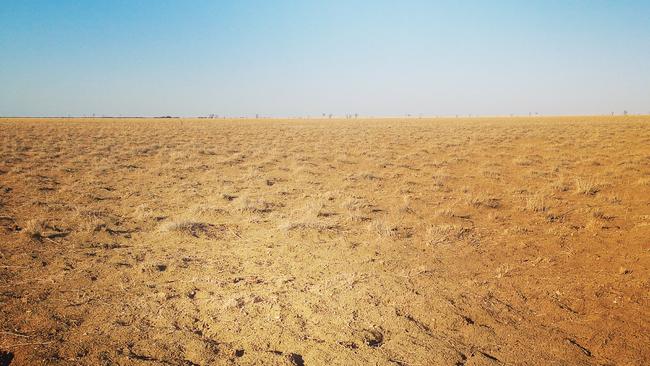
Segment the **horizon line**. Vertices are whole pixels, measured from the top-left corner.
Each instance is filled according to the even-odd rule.
[[[619,117],[642,116],[650,116],[650,112],[646,113],[612,113],[610,114],[510,114],[487,114],[483,115],[467,114],[435,115],[415,115],[411,114],[399,115],[337,115],[315,116],[310,115],[300,116],[223,116],[217,115],[213,116],[205,115],[184,116],[164,115],[155,116],[151,115],[130,115],[121,116],[109,115],[93,116],[79,115],[57,116],[0,116],[0,119],[10,119],[14,118],[29,119],[202,119],[225,120],[248,119],[246,120],[265,119],[269,120],[276,119],[307,119],[320,120],[337,119],[341,120],[358,119],[394,119],[398,118],[415,119],[440,119],[495,118],[533,118],[556,117]]]

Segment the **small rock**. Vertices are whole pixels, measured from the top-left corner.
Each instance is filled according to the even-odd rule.
[[[304,366],[305,364],[303,358],[300,354],[292,353],[291,352],[288,356],[289,360],[290,361],[292,365],[299,366]]]

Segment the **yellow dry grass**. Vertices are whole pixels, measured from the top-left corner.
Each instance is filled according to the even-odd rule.
[[[325,120],[2,119],[0,127],[0,352],[13,352],[15,365],[56,364],[172,364],[176,365],[253,364],[321,365],[330,364],[458,365],[489,364],[650,364],[650,117],[623,117]]]

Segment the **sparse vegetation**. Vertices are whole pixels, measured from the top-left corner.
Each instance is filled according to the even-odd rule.
[[[578,178],[575,183],[576,191],[581,194],[588,195],[594,195],[600,191],[601,185],[592,180],[593,179]]]
[[[648,183],[649,117],[628,116],[624,119],[604,117],[298,120],[201,119],[130,120],[0,119],[0,325],[0,348],[16,352],[16,366],[44,363],[99,364],[165,363],[172,364],[477,364],[580,364],[601,363],[646,364],[650,311],[645,288],[650,266],[645,254],[650,230]],[[603,329],[626,329],[608,342],[601,342]]]
[[[526,199],[526,209],[530,211],[537,212],[545,212],[550,208],[548,202],[547,198],[542,195],[534,195]]]

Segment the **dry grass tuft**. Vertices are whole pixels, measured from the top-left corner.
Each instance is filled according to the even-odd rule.
[[[40,241],[43,237],[46,230],[47,222],[43,220],[33,219],[27,222],[24,226],[22,232],[30,238],[36,240]]]
[[[72,231],[58,226],[46,220],[33,219],[26,222],[22,232],[26,235],[31,239],[38,241],[45,239],[49,239],[50,240],[67,236]]]
[[[401,205],[399,207],[399,211],[403,213],[414,213],[413,206],[412,208],[411,202],[411,198],[408,196],[404,196],[402,201],[403,201]]]
[[[215,205],[205,204],[201,204],[193,207],[192,207],[191,211],[196,214],[203,215],[209,215],[216,216],[221,215],[228,214],[228,210],[227,210]]]
[[[606,221],[608,221],[612,220],[616,217],[613,215],[608,214],[601,210],[597,210],[592,214],[594,218]]]
[[[485,207],[495,209],[499,208],[501,205],[501,199],[489,195],[481,194],[471,196],[467,199],[467,203],[475,207]]]
[[[566,192],[570,190],[570,183],[568,182],[564,179],[558,179],[551,184],[551,188],[552,188],[557,191],[562,192]]]
[[[641,178],[636,181],[636,185],[645,186],[650,186],[650,177],[644,177],[642,178]]]
[[[277,205],[259,198],[254,199],[247,197],[241,197],[238,201],[237,208],[240,212],[257,213],[268,213],[272,211]]]
[[[226,225],[222,224],[218,225],[202,222],[191,219],[182,219],[163,223],[159,228],[161,232],[177,232],[199,238],[202,237],[212,239],[219,237],[228,232],[232,232],[233,234],[237,235],[233,230]]]
[[[368,228],[371,231],[375,233],[380,237],[385,238],[396,238],[398,233],[398,226],[390,222],[385,218],[381,218],[373,220],[369,223]]]
[[[331,230],[335,230],[340,227],[334,218],[335,214],[324,210],[325,205],[323,201],[318,200],[314,201],[311,201],[301,209],[293,213],[294,218],[287,221],[279,225],[279,228],[285,230],[299,230],[312,229],[320,231]]]
[[[426,233],[426,242],[430,244],[435,244],[448,243],[453,241],[462,239],[468,236],[471,232],[471,228],[466,227],[462,225],[456,224],[444,223],[442,224],[432,225],[427,228]]]
[[[519,166],[523,166],[525,167],[533,165],[535,163],[532,160],[524,157],[520,157],[513,159],[513,163]]]
[[[368,218],[365,212],[371,208],[371,205],[366,201],[362,199],[354,197],[349,197],[341,202],[341,207],[347,211],[347,215],[349,220],[353,222],[358,222],[367,220]]]
[[[542,195],[534,195],[526,199],[526,204],[525,209],[530,211],[537,212],[545,212],[550,208],[545,197]]]
[[[386,216],[380,218],[374,219],[368,224],[368,230],[383,238],[399,239],[403,239],[410,238],[413,234],[412,228],[404,226],[400,219],[392,219]]]
[[[575,185],[576,189],[576,192],[581,194],[588,195],[594,195],[601,190],[601,185],[590,179],[578,178]]]

